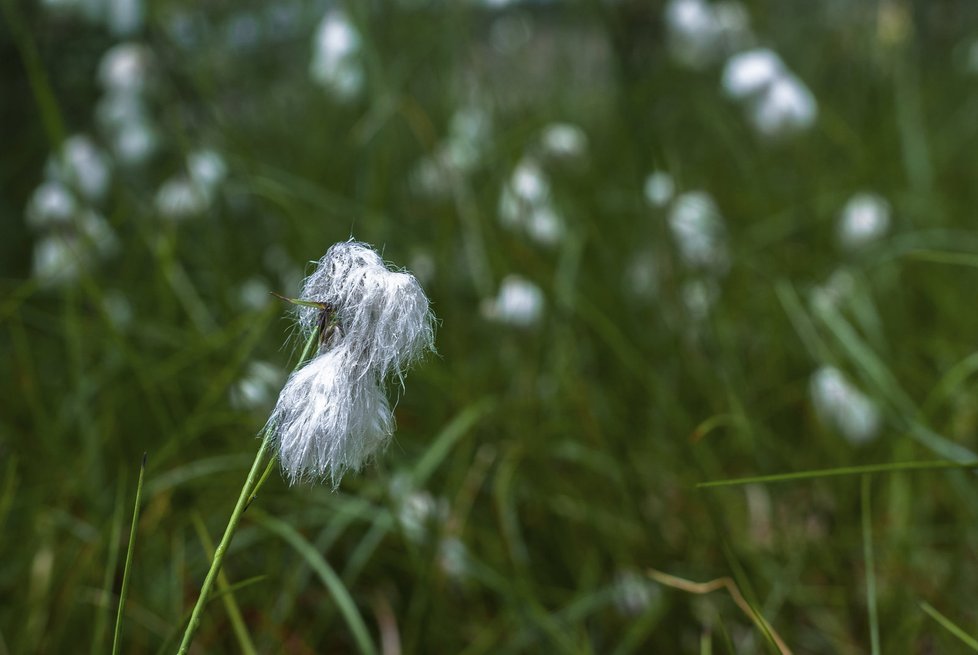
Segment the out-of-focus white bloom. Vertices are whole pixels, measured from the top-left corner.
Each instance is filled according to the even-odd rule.
[[[764,136],[776,137],[806,130],[813,126],[817,117],[817,103],[814,96],[799,78],[790,73],[781,75],[771,82],[760,96],[750,105],[748,115],[755,129]]]
[[[840,305],[854,294],[856,287],[856,281],[851,272],[845,269],[840,269],[833,272],[825,283],[813,291],[812,301],[816,306],[833,307]]]
[[[484,109],[477,107],[466,107],[455,112],[450,120],[448,138],[443,147],[443,158],[445,162],[461,172],[466,173],[471,172],[480,161],[485,151],[491,132],[491,120],[489,115]]]
[[[208,194],[212,195],[227,176],[227,167],[221,155],[212,149],[202,149],[190,153],[187,157],[187,167],[190,179]]]
[[[701,321],[706,319],[720,295],[720,290],[716,281],[711,278],[702,279],[698,278],[685,281],[680,289],[683,303],[690,317],[695,321]]]
[[[722,217],[712,197],[706,191],[693,191],[684,193],[677,197],[669,214],[668,220],[682,259],[690,267],[709,271],[719,274],[725,273],[729,266],[729,256],[726,245],[725,230]]]
[[[286,376],[284,372],[278,367],[265,361],[252,361],[248,365],[243,377],[236,382],[231,388],[229,394],[232,407],[242,410],[265,409],[271,405]]]
[[[444,521],[448,515],[448,507],[444,499],[437,500],[426,490],[414,490],[409,487],[400,493],[394,494],[392,488],[392,498],[396,504],[396,515],[399,523],[406,537],[412,542],[419,543],[426,541],[430,533],[437,523]]]
[[[360,60],[361,54],[360,35],[345,14],[337,10],[332,10],[323,18],[315,35],[310,73],[314,80],[342,100],[350,100],[359,95],[364,83],[364,71]]]
[[[524,157],[518,164],[501,192],[499,204],[499,216],[502,224],[512,229],[522,229],[535,241],[547,247],[558,243],[565,233],[564,220],[553,205],[549,180],[534,158]]]
[[[131,36],[140,30],[143,24],[144,16],[143,0],[106,0],[106,16],[105,21],[108,29],[115,37],[127,37]]]
[[[374,250],[367,245],[351,241],[332,245],[303,285],[301,300],[323,304],[324,309],[299,307],[299,326],[308,333],[325,321],[319,354],[288,378],[267,424],[285,473],[291,482],[329,478],[335,487],[347,470],[357,470],[387,444],[395,426],[388,400],[381,385],[390,375],[402,379],[406,368],[427,350],[433,350],[433,317],[421,287],[410,274],[389,270]]]
[[[878,435],[881,425],[881,414],[874,402],[848,381],[842,372],[832,366],[824,366],[813,374],[810,384],[810,392],[817,416],[825,426],[839,433],[852,443],[858,445],[872,441]]]
[[[544,303],[543,293],[537,285],[517,275],[508,275],[503,280],[496,298],[484,300],[482,307],[482,313],[487,319],[523,328],[531,327],[539,323],[543,313]]]
[[[415,277],[407,272],[389,270],[379,255],[365,243],[350,241],[334,244],[319,261],[315,270],[304,282],[301,298],[327,304],[337,316],[336,330],[340,340],[357,344],[361,365],[375,371],[380,378],[391,376],[402,380],[404,371],[417,359],[433,348],[434,333],[433,316],[426,295]],[[300,325],[306,334],[312,333],[320,318],[320,310],[301,306],[298,311]]]
[[[34,192],[28,203],[25,213],[28,225],[35,229],[41,229],[70,223],[78,208],[78,204],[70,190],[63,183],[56,181],[48,181],[41,184]]]
[[[142,93],[149,83],[149,76],[152,60],[151,52],[144,46],[138,43],[126,42],[114,46],[103,55],[98,68],[98,80],[107,92],[134,94]]]
[[[543,156],[558,161],[579,161],[587,155],[588,141],[586,133],[579,126],[569,123],[553,123],[546,126],[543,130],[540,137],[540,145]]]
[[[241,305],[249,309],[256,311],[260,310],[267,306],[271,298],[270,294],[271,289],[267,281],[263,278],[259,276],[255,276],[248,279],[242,284],[238,290],[237,297]]]
[[[860,193],[851,197],[841,211],[838,226],[838,240],[843,247],[849,250],[856,250],[876,241],[885,236],[889,228],[891,211],[889,203],[882,197],[873,193]]]
[[[669,40],[670,52],[676,60],[685,65],[697,69],[705,67],[727,52],[748,43],[752,39],[747,11],[739,2],[727,1],[712,3],[702,0],[668,0],[664,14]]]
[[[49,161],[47,169],[48,176],[75,188],[83,198],[91,202],[98,202],[106,195],[111,179],[111,171],[109,157],[88,136],[79,134],[65,140],[58,155]]]
[[[171,221],[180,221],[199,216],[205,212],[209,205],[209,199],[204,190],[186,177],[178,176],[168,180],[159,188],[155,197],[155,207],[160,216]]]
[[[137,166],[146,163],[155,153],[159,144],[159,138],[155,130],[148,121],[136,121],[124,125],[115,132],[111,145],[113,152],[122,163]]]
[[[727,96],[737,100],[747,99],[766,90],[773,82],[786,72],[785,66],[779,56],[771,50],[766,48],[759,48],[737,54],[729,58],[724,68],[722,84]]]
[[[96,106],[96,120],[103,129],[113,131],[133,123],[146,121],[148,114],[143,98],[138,94],[126,92],[111,91],[102,96]]]
[[[468,175],[476,168],[484,156],[491,132],[491,120],[489,114],[481,108],[472,106],[460,109],[453,114],[446,139],[438,144],[431,155],[420,160],[415,166],[412,176],[412,183],[420,192],[433,196],[446,196],[450,191],[455,174]]]
[[[619,613],[626,617],[635,617],[643,613],[658,596],[658,588],[646,577],[633,570],[626,570],[617,573],[614,585],[614,603]]]
[[[673,197],[675,190],[675,184],[673,178],[669,173],[662,171],[655,171],[647,176],[644,185],[644,193],[646,200],[651,207],[661,208],[668,204]]]
[[[658,291],[658,277],[654,255],[649,249],[638,253],[634,256],[626,268],[624,281],[626,292],[635,297],[642,300],[649,300],[655,297]]]
[[[471,569],[471,560],[467,548],[463,542],[456,537],[446,537],[439,542],[438,557],[438,564],[443,573],[450,578],[461,581],[467,578]]]
[[[89,257],[83,248],[79,248],[75,239],[65,235],[55,233],[47,235],[35,242],[32,262],[33,276],[37,278],[42,285],[49,286],[61,286],[75,281],[79,276],[83,268],[87,266]]]

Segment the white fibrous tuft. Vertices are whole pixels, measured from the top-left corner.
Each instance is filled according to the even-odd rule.
[[[777,137],[807,130],[813,126],[817,117],[817,103],[815,97],[805,84],[796,75],[786,74],[776,78],[752,105],[749,112],[749,117],[754,127],[762,136]]]
[[[351,240],[333,245],[318,263],[315,271],[305,280],[300,297],[303,301],[321,303],[323,308],[301,306],[298,312],[299,327],[307,334],[324,327],[319,354],[288,378],[269,421],[270,434],[277,448],[283,469],[290,482],[329,479],[335,488],[345,472],[358,470],[387,444],[394,430],[394,419],[383,385],[391,377],[402,383],[408,366],[428,351],[434,351],[434,317],[421,286],[410,273],[390,270],[371,247]]]
[[[879,410],[874,402],[846,379],[843,373],[834,367],[824,366],[813,374],[810,384],[810,390],[812,401],[819,419],[825,426],[839,433],[851,443],[858,445],[872,441],[878,435],[881,425],[881,418]]]
[[[553,246],[562,239],[566,231],[564,220],[554,205],[549,179],[536,160],[532,157],[524,157],[517,165],[501,192],[499,203],[499,221],[507,228],[522,231],[534,241],[544,246]]]
[[[752,97],[762,92],[780,76],[785,73],[785,67],[779,56],[771,50],[766,48],[760,48],[736,54],[728,59],[724,68],[722,79],[722,85],[727,95],[736,100],[744,100]]]
[[[383,380],[392,375],[400,380],[407,367],[426,352],[433,349],[434,334],[433,317],[427,297],[415,277],[409,273],[389,270],[379,255],[366,244],[351,241],[334,244],[319,262],[316,269],[305,281],[300,299],[325,304],[336,316],[336,336],[341,341],[355,344],[360,350],[359,357],[367,369],[375,370]],[[316,327],[321,312],[316,308],[300,307],[299,312],[300,326],[307,335]]]
[[[871,193],[859,193],[849,199],[840,214],[838,229],[838,238],[841,245],[846,249],[855,250],[862,248],[884,237],[889,229],[891,211],[889,203],[881,196]]]
[[[551,160],[573,162],[582,160],[587,157],[588,145],[588,139],[586,134],[579,126],[569,123],[551,123],[544,128],[540,136],[540,148],[544,157]]]
[[[269,421],[283,470],[291,483],[329,478],[335,487],[347,471],[357,471],[385,446],[393,432],[394,422],[390,406],[377,373],[364,367],[354,351],[356,343],[347,342],[319,355],[290,376],[281,392]]]

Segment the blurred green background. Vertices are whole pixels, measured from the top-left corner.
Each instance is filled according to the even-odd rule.
[[[4,125],[0,182],[0,653],[108,653],[140,458],[150,453],[122,643],[124,653],[172,652],[255,451],[256,437],[297,354],[289,311],[268,292],[296,295],[302,277],[330,244],[355,236],[420,277],[439,319],[437,354],[416,367],[395,396],[398,431],[384,455],[338,488],[287,485],[274,474],[244,521],[224,565],[231,589],[209,605],[193,652],[341,653],[366,651],[321,572],[335,570],[379,653],[775,653],[774,632],[796,653],[966,653],[967,634],[978,635],[978,490],[973,472],[953,468],[698,488],[700,482],[895,462],[976,461],[978,284],[978,6],[969,2],[582,1],[208,2],[117,0],[0,0],[0,124]],[[695,583],[730,577],[766,630],[723,590],[702,594],[651,569]]]

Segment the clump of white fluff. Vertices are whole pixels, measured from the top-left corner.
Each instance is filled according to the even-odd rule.
[[[302,331],[311,335],[325,315],[331,330],[315,358],[291,375],[281,393],[268,423],[284,472],[291,482],[329,478],[335,487],[346,471],[357,470],[388,443],[395,423],[383,385],[391,375],[401,381],[408,365],[433,347],[433,317],[428,300],[416,279],[410,273],[389,270],[377,253],[367,245],[352,241],[333,245],[304,283],[300,299],[323,304],[327,308],[300,307],[298,318]]]
[[[366,244],[351,241],[334,244],[319,262],[316,269],[305,281],[301,295],[302,300],[324,303],[336,317],[337,338],[342,342],[354,344],[366,369],[375,370],[382,380],[392,374],[400,380],[405,369],[422,354],[433,348],[433,319],[428,300],[417,280],[410,273],[390,270],[376,252]],[[318,308],[302,307],[299,311],[299,322],[304,333],[309,334],[316,327],[320,314]]]

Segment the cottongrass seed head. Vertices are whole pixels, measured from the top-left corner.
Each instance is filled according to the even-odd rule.
[[[350,241],[333,245],[303,284],[301,299],[324,304],[327,310],[301,306],[298,315],[300,329],[308,336],[320,325],[326,311],[328,337],[322,341],[318,355],[289,377],[268,423],[284,471],[290,482],[329,479],[335,488],[346,471],[357,470],[388,443],[395,427],[392,411],[383,386],[391,376],[401,382],[408,367],[428,351],[433,351],[434,317],[421,286],[410,273],[390,270],[377,253],[366,244]]]

